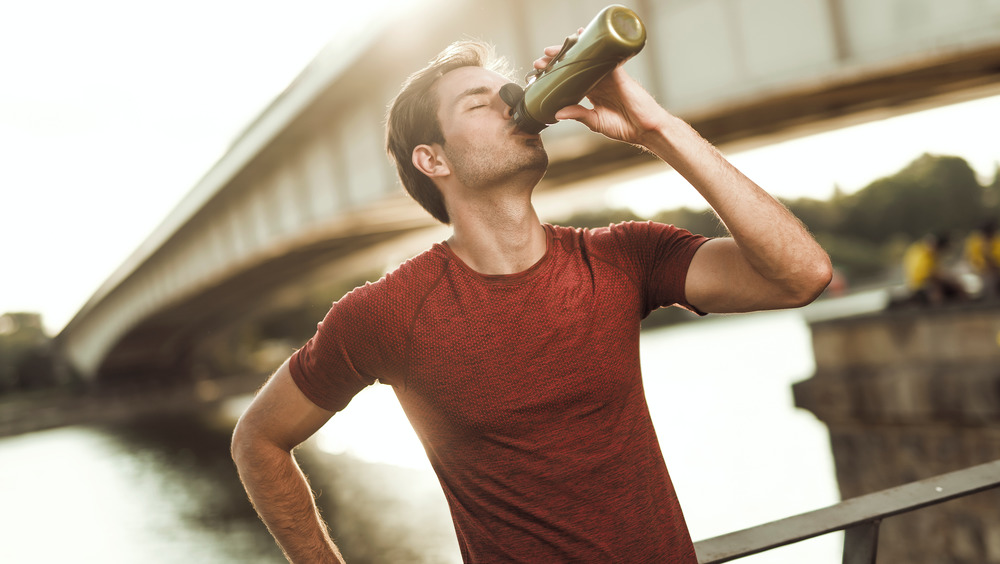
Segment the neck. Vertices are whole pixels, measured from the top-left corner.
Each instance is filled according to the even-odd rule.
[[[450,247],[466,264],[479,273],[492,275],[517,273],[528,269],[544,256],[546,249],[546,237],[545,232],[532,205],[529,193],[525,199],[503,199],[499,201],[465,201],[456,209],[449,209],[455,231],[448,241]]]

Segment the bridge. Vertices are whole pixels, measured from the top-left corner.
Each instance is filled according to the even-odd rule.
[[[234,142],[231,147],[140,247],[113,273],[56,338],[73,366],[91,382],[192,369],[206,344],[230,338],[236,328],[276,312],[300,309],[319,291],[328,307],[335,284],[348,284],[395,264],[447,233],[403,193],[383,150],[383,119],[386,105],[404,78],[455,38],[476,37],[490,41],[524,72],[539,52],[590,20],[608,1],[518,1],[428,0],[416,9],[371,27],[364,40],[330,44]],[[753,145],[878,117],[1000,93],[1000,3],[971,0],[691,0],[668,2],[637,0],[631,4],[649,28],[645,50],[627,68],[666,106],[719,146]],[[535,200],[543,217],[557,215],[568,194],[624,175],[642,175],[655,164],[630,146],[609,143],[572,122],[551,127],[543,134],[552,164]]]

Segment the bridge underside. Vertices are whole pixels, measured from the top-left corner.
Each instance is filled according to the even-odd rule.
[[[346,280],[359,281],[378,269],[343,265],[359,249],[370,248],[435,225],[434,221],[413,203],[399,202],[390,208],[408,218],[401,222],[390,221],[377,230],[366,229],[354,234],[340,229],[330,237],[276,255],[150,317],[129,332],[108,352],[96,375],[101,380],[117,380],[140,372],[154,378],[157,373],[169,378],[191,373],[200,344],[249,321],[288,307],[302,307],[303,281],[312,280],[314,285],[319,272],[332,287]],[[794,92],[724,108],[716,113],[688,118],[692,125],[708,139],[719,145],[752,143],[755,139],[796,135],[797,130],[831,128],[840,120],[860,120],[859,116],[902,113],[946,100],[960,100],[996,89],[1000,66],[1000,47],[960,59],[943,61],[897,74],[837,85],[818,85],[814,90]],[[573,190],[574,181],[653,160],[649,155],[627,145],[597,139],[578,155],[554,161],[540,190]],[[315,321],[320,321],[323,311],[315,308]],[[301,298],[275,299],[282,294]],[[340,296],[330,295],[327,304]]]
[[[246,131],[141,248],[112,275],[58,337],[69,358],[86,378],[141,378],[162,371],[172,377],[193,370],[207,342],[251,325],[250,320],[303,308],[324,287],[328,290],[307,326],[314,326],[343,286],[369,277],[388,263],[378,253],[392,246],[393,261],[404,247],[410,255],[440,237],[428,236],[413,244],[417,232],[435,227],[435,222],[401,192],[384,154],[381,126],[386,104],[407,74],[422,65],[452,39],[463,36],[484,37],[514,61],[530,61],[551,39],[554,21],[588,20],[603,3],[562,1],[493,3],[447,0],[450,10],[428,11],[391,23],[369,42],[343,46],[319,57]],[[723,150],[738,150],[869,120],[1000,93],[1000,9],[972,0],[941,0],[917,3],[871,3],[858,0],[769,0],[770,11],[750,10],[748,1],[706,0],[702,2],[639,2],[651,34],[645,50],[626,67],[664,104]],[[561,124],[543,133],[551,164],[539,191],[566,191],[564,200],[603,202],[590,196],[601,175],[633,175],[653,158],[638,149],[593,135],[578,124]]]
[[[864,121],[871,112],[877,112],[879,117],[893,113],[901,113],[953,103],[992,94],[1000,94],[1000,46],[954,57],[925,61],[910,68],[897,69],[893,74],[875,75],[861,79],[819,84],[812,88],[786,92],[743,104],[734,104],[711,115],[690,117],[689,121],[707,138],[720,145],[785,132],[803,127],[836,127],[845,119]]]
[[[273,256],[149,317],[125,334],[106,355],[95,376],[97,380],[110,383],[133,379],[140,374],[142,379],[172,381],[177,379],[227,376],[231,372],[251,369],[247,359],[231,356],[253,354],[253,342],[248,350],[235,342],[247,338],[257,342],[261,336],[234,334],[234,330],[255,328],[262,320],[307,310],[309,321],[296,327],[302,340],[293,344],[300,347],[332,303],[353,286],[378,277],[386,266],[375,258],[366,259],[364,250],[403,239],[408,235],[436,232],[434,220],[414,205],[407,204],[402,208],[427,217],[415,217],[412,221],[376,230],[363,229],[355,233],[338,232],[330,237],[292,248]],[[339,295],[315,296],[316,290],[323,292],[334,287]],[[224,351],[211,348],[221,340]]]

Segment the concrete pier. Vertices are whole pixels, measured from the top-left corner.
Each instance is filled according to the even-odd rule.
[[[1000,305],[972,304],[933,309],[891,311],[822,321],[811,324],[817,369],[813,378],[794,385],[795,404],[812,412],[829,427],[841,497],[846,499],[1000,458]],[[882,525],[879,543],[879,562],[973,564],[1000,563],[1000,491],[991,491],[888,519]]]

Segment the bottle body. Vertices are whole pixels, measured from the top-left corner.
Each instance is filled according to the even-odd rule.
[[[556,122],[554,115],[560,108],[579,103],[590,89],[614,69],[617,65],[638,53],[644,47],[646,36],[644,25],[632,10],[618,5],[612,5],[603,9],[577,37],[570,36],[562,51],[524,90],[524,96],[514,109],[513,119],[519,128],[530,133],[537,133],[549,125]]]

